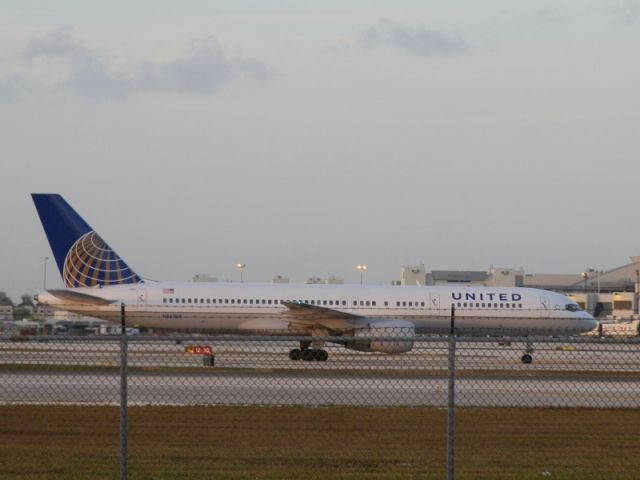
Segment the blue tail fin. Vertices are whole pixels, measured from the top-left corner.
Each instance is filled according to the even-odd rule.
[[[75,211],[59,194],[31,194],[65,285],[70,288],[120,284],[139,283],[141,279]]]

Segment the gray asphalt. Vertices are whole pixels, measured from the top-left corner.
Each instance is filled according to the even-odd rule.
[[[351,405],[374,406],[447,406],[447,379],[441,377],[413,378],[376,375],[369,376],[319,375],[306,375],[295,372],[241,373],[210,372],[201,374],[133,373],[129,379],[129,402],[133,405]],[[602,407],[640,408],[640,381],[636,379],[544,378],[471,377],[458,379],[456,385],[456,397],[458,406]],[[55,372],[4,372],[2,376],[1,403],[102,404],[118,405],[119,400],[119,375],[109,373]]]
[[[398,355],[356,352],[337,346],[325,347],[330,354],[329,362],[292,362],[288,360],[288,350],[296,346],[295,342],[273,341],[194,341],[177,343],[169,340],[153,341],[138,341],[132,340],[129,345],[129,365],[141,367],[202,367],[203,356],[185,354],[185,348],[189,345],[211,345],[215,352],[216,365],[223,368],[252,368],[285,369],[298,368],[302,371],[317,370],[351,370],[356,369],[415,370],[434,369],[447,370],[447,342],[441,340],[416,343],[412,352]],[[534,364],[524,366],[519,359],[527,348],[523,342],[513,342],[507,345],[498,345],[498,341],[488,342],[459,342],[457,346],[456,367],[462,370],[472,370],[549,371],[563,371],[640,372],[640,342],[611,344],[538,342],[534,344]],[[41,342],[13,342],[0,340],[0,365],[22,364],[41,365],[118,366],[120,358],[118,342],[65,341]]]
[[[130,366],[135,367],[154,367],[153,372],[134,368],[129,377],[129,402],[135,405],[289,405],[446,406],[447,398],[447,343],[441,340],[417,344],[412,352],[402,355],[370,354],[350,351],[340,347],[327,347],[330,357],[328,362],[291,362],[286,355],[292,342],[210,342],[198,341],[177,343],[173,341],[131,342],[129,352]],[[456,367],[461,374],[456,383],[457,404],[461,406],[514,406],[640,408],[640,344],[560,344],[553,342],[535,344],[534,364],[524,365],[519,361],[525,346],[521,343],[500,346],[495,342],[462,342],[457,346]],[[105,371],[86,371],[94,367],[117,367],[119,363],[119,345],[115,342],[0,342],[0,403],[93,404],[119,404],[119,377],[116,369]],[[215,350],[216,368],[203,367],[203,356],[186,354],[185,345],[212,345]]]

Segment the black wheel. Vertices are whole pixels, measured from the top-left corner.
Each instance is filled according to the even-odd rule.
[[[529,354],[524,354],[521,358],[521,359],[524,364],[528,364],[532,363],[533,359],[533,357]]]
[[[295,348],[295,349],[290,350],[289,355],[290,360],[298,360],[300,359],[302,355],[302,351],[299,349]]]
[[[327,361],[328,357],[328,352],[325,350],[319,350],[316,352],[315,359],[315,360],[323,362]]]
[[[307,349],[302,351],[302,359],[305,361],[310,361],[314,360],[316,356],[316,352],[315,351],[310,349]]]

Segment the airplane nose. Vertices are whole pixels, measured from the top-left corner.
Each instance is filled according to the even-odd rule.
[[[592,316],[588,314],[587,314],[584,320],[584,326],[583,324],[584,330],[585,332],[593,330],[598,327],[599,322]]]

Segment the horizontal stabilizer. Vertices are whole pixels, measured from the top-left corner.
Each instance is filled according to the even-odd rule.
[[[58,290],[54,289],[55,290],[47,290],[47,292],[56,297],[69,303],[86,305],[105,306],[116,302],[113,300],[108,300],[100,297],[71,290],[66,290],[62,289]]]

